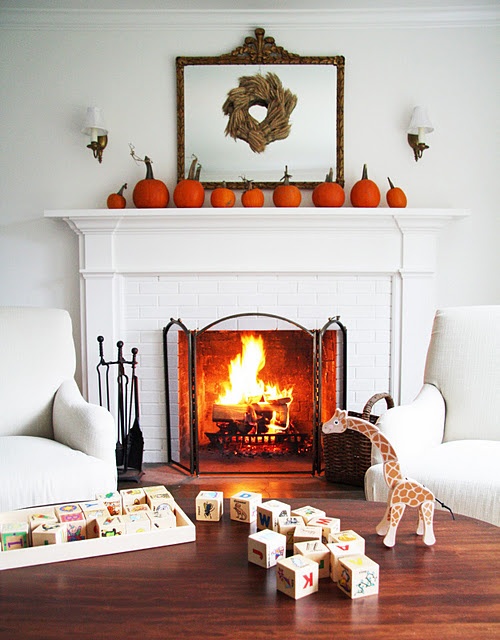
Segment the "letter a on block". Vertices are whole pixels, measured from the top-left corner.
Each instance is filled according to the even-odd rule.
[[[303,576],[305,580],[304,589],[308,588],[313,586],[313,576],[312,571],[309,575],[305,575]]]

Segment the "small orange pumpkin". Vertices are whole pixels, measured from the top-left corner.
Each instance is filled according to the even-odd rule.
[[[373,208],[379,206],[381,197],[379,189],[375,182],[369,179],[368,176],[367,165],[365,164],[363,168],[362,179],[355,183],[352,188],[350,194],[351,203],[353,207],[362,207]]]
[[[402,189],[397,186],[396,188],[388,176],[388,180],[390,187],[386,194],[387,205],[391,208],[405,208],[407,205],[407,199],[406,195]]]
[[[296,185],[291,185],[289,181],[292,176],[288,172],[288,167],[285,165],[285,174],[281,180],[284,184],[276,186],[273,192],[273,202],[276,207],[297,207],[300,205],[302,197],[299,189]]]
[[[174,190],[173,198],[176,206],[180,208],[199,208],[203,206],[205,195],[205,191],[203,186],[199,180],[201,168],[201,164],[196,167],[197,159],[194,155],[188,174],[188,177],[179,181]]]
[[[258,208],[263,207],[265,198],[262,190],[254,186],[252,181],[247,180],[243,178],[245,185],[245,191],[242,193],[241,200],[243,207],[250,208]]]
[[[333,181],[333,170],[331,167],[328,174],[327,174],[324,182],[317,185],[313,191],[312,198],[313,204],[317,207],[341,207],[345,201],[345,192],[341,185]]]
[[[169,192],[165,183],[160,180],[155,179],[153,175],[152,162],[150,158],[145,156],[144,161],[146,165],[146,177],[135,185],[133,192],[133,202],[137,208],[163,208],[167,206],[169,201]]]
[[[227,188],[226,184],[227,183],[223,182],[221,187],[218,187],[212,191],[210,200],[212,207],[217,208],[230,208],[234,206],[236,198],[234,193],[231,189]]]
[[[126,207],[126,200],[123,194],[124,189],[127,189],[127,183],[124,183],[117,193],[113,193],[108,196],[107,201],[107,209],[121,209]]]

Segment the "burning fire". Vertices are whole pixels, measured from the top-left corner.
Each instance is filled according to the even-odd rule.
[[[265,351],[262,336],[247,335],[242,337],[242,352],[231,361],[228,368],[229,374],[229,382],[224,384],[224,391],[217,400],[218,405],[246,405],[267,404],[271,405],[275,402],[281,401],[289,406],[293,398],[293,387],[286,389],[281,389],[275,384],[268,384],[259,378],[259,374],[264,367],[266,362]],[[276,421],[276,411],[274,411],[269,426],[279,431],[285,429],[288,425],[279,425]]]

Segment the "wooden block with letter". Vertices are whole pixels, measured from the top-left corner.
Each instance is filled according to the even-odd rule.
[[[67,538],[68,542],[74,541],[78,541],[87,539],[87,522],[79,504],[66,504],[62,505],[59,505],[54,509],[59,521],[65,523],[67,528]]]
[[[312,506],[305,506],[292,510],[291,515],[296,516],[302,517],[306,526],[310,520],[316,517],[321,517],[326,516],[325,511],[316,508]]]
[[[277,589],[293,599],[299,599],[309,595],[318,591],[319,585],[319,566],[317,562],[301,555],[293,555],[288,558],[280,558],[277,562],[276,577]]]
[[[279,558],[285,557],[286,553],[286,536],[269,529],[264,529],[248,536],[248,561],[265,568],[275,566]]]
[[[9,522],[1,525],[0,533],[1,545],[2,551],[11,551],[11,550],[27,548],[29,545],[29,526],[27,522]]]
[[[295,529],[293,536],[293,540],[294,544],[300,542],[313,541],[317,541],[321,542],[322,536],[322,531],[321,527],[307,526],[303,524],[299,524]]]
[[[320,541],[307,541],[305,542],[299,542],[294,544],[294,554],[302,555],[317,562],[319,566],[319,579],[330,577],[330,559],[331,553],[328,547]]]
[[[309,526],[318,526],[322,528],[322,542],[325,544],[330,541],[328,537],[332,534],[339,533],[341,524],[340,519],[326,516],[321,516],[312,518],[308,523]]]
[[[377,594],[379,590],[379,565],[364,554],[358,554],[339,559],[341,568],[337,586],[351,598],[355,599]]]
[[[355,532],[351,530],[347,530],[336,534],[330,534],[330,541],[327,545],[331,552],[330,565],[330,576],[334,583],[338,581],[340,569],[340,559],[352,555],[364,554],[365,548],[365,540]]]
[[[230,519],[232,520],[249,523],[255,522],[257,515],[257,506],[262,503],[262,494],[248,491],[240,491],[240,492],[232,496],[230,500]]]
[[[286,536],[287,541],[286,546],[287,550],[293,549],[294,539],[294,534],[296,527],[303,524],[303,518],[296,516],[287,516],[283,517],[278,517],[278,531]]]
[[[278,500],[269,500],[257,506],[257,529],[261,530],[266,529],[271,529],[278,532],[278,521],[280,517],[290,516],[290,512],[291,506]]]
[[[33,529],[31,534],[32,540],[32,546],[40,546],[54,544],[59,544],[67,542],[67,527],[66,523],[60,522],[45,522],[47,523],[40,524],[34,529]]]
[[[223,514],[223,492],[205,490],[198,493],[195,503],[196,509],[196,520],[205,521],[220,521]]]

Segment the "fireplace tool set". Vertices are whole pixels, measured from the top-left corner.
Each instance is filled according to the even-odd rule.
[[[131,351],[132,356],[131,360],[126,360],[123,354],[123,341],[117,341],[117,358],[113,361],[106,361],[104,357],[104,336],[98,336],[97,340],[99,344],[99,362],[97,366],[99,404],[111,411],[112,403],[116,408],[116,419],[117,427],[116,460],[119,480],[126,481],[139,482],[143,474],[142,468],[144,444],[143,436],[139,422],[140,417],[138,379],[136,373],[138,348],[133,347]],[[116,371],[116,379],[111,377],[111,371]]]

